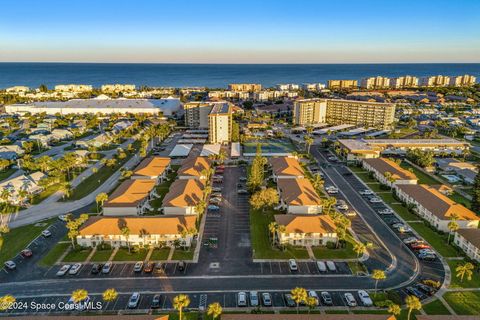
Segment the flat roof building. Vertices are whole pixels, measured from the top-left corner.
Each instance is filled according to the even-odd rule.
[[[358,83],[357,80],[328,80],[327,84],[327,88],[330,89],[354,89],[358,87]]]
[[[262,86],[261,84],[257,84],[251,83],[253,84],[244,83],[242,84],[229,84],[228,87],[229,90],[241,92],[257,92],[262,90]]]
[[[229,143],[231,140],[233,120],[232,119],[232,109],[229,103],[216,103],[213,107],[208,117],[209,121],[209,143],[214,144],[220,144]]]

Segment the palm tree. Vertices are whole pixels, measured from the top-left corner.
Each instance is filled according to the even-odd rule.
[[[318,173],[314,175],[313,180],[313,187],[314,187],[316,191],[320,193],[323,188],[324,184],[324,181],[320,174],[319,175]]]
[[[69,239],[70,239],[72,243],[72,247],[75,248],[75,240],[79,233],[77,229],[73,229],[73,228],[69,230],[67,235]]]
[[[283,225],[278,225],[277,232],[280,234],[282,234],[286,232],[286,227]],[[279,237],[279,243],[283,248],[283,242],[282,244]]]
[[[10,295],[5,295],[0,298],[0,311],[5,311],[9,309],[16,301],[16,299],[14,296]]]
[[[105,290],[102,295],[102,299],[106,302],[110,302],[116,300],[118,296],[118,292],[113,288],[111,288]]]
[[[474,265],[472,263],[468,262],[467,262],[462,265],[458,265],[455,269],[456,273],[456,277],[461,279],[461,282],[463,282],[464,277],[467,276],[467,280],[470,281],[472,278],[472,274],[474,269]]]
[[[108,200],[108,194],[103,192],[97,195],[95,199],[97,207],[97,214],[99,211],[99,203],[101,207],[102,205],[103,207],[104,202]]]
[[[275,234],[278,229],[278,224],[275,222],[271,222],[270,224],[269,222],[268,228],[272,236],[272,246],[274,245],[275,241]]]
[[[375,295],[376,295],[378,283],[379,280],[385,280],[386,278],[386,276],[385,271],[378,269],[374,269],[372,275],[372,279],[376,280],[375,281]]]
[[[410,295],[406,297],[405,302],[406,305],[408,309],[408,315],[407,319],[410,320],[412,310],[420,310],[422,307],[421,301],[415,296]]]
[[[313,310],[317,305],[317,299],[313,297],[308,297],[305,302],[308,307],[308,311],[309,315],[312,309]]]
[[[366,245],[360,242],[356,242],[353,249],[357,254],[358,257],[364,253],[365,253],[366,249]]]
[[[84,289],[78,289],[74,291],[73,291],[71,295],[72,300],[76,303],[78,303],[85,300],[88,296],[88,292]]]
[[[291,290],[292,299],[295,301],[297,309],[297,315],[299,312],[299,305],[302,301],[306,301],[308,295],[306,289],[298,287],[295,288]]]
[[[450,241],[451,234],[456,232],[459,228],[459,226],[457,222],[456,221],[452,221],[448,223],[448,228],[450,232],[449,231],[447,242],[448,244]]]
[[[213,320],[214,320],[222,314],[222,308],[220,304],[221,303],[216,302],[208,305],[207,314],[212,317]]]
[[[59,186],[59,191],[63,192],[63,196],[61,197],[65,198],[66,196],[66,198],[70,197],[72,191],[72,187],[70,183],[68,182],[62,182]]]
[[[130,229],[126,226],[125,226],[121,228],[121,232],[124,237],[125,237],[128,249],[129,254],[130,252],[130,242],[129,244]]]
[[[309,155],[310,151],[310,148],[314,141],[314,140],[311,136],[307,135],[308,136],[304,136],[304,140],[307,147],[307,152]]]
[[[388,313],[389,313],[395,316],[399,315],[401,312],[401,308],[398,304],[391,303],[388,307]]]
[[[173,304],[174,308],[179,311],[179,320],[182,320],[182,314],[183,308],[188,307],[189,303],[190,305],[190,300],[188,296],[189,295],[181,294],[174,297]]]

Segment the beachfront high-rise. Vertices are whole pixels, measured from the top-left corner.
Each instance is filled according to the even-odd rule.
[[[229,90],[239,92],[258,92],[262,90],[262,85],[260,84],[248,83],[245,83],[241,84],[229,84],[228,87]]]
[[[54,89],[58,92],[66,92],[79,93],[92,91],[93,89],[92,85],[76,84],[68,84],[64,85],[56,85]]]
[[[363,88],[370,89],[381,89],[388,88],[390,85],[390,79],[386,77],[379,76],[375,77],[363,78],[361,81],[361,85],[359,85]]]
[[[293,116],[293,123],[297,125],[311,125],[319,123],[325,123],[337,125],[342,124],[348,124],[362,126],[368,128],[372,127],[382,129],[390,129],[394,120],[395,109],[395,105],[390,103],[380,103],[350,100],[332,99],[303,99],[295,101]]]
[[[356,80],[328,80],[327,85],[328,88],[331,89],[354,89],[358,87],[358,81]]]
[[[411,75],[407,75],[405,76],[398,77],[396,78],[392,78],[390,82],[390,86],[393,88],[399,89],[406,88],[411,88],[418,87],[419,81],[418,77],[410,76]]]
[[[101,90],[104,92],[120,92],[131,91],[135,91],[136,87],[134,84],[106,84],[101,86]]]
[[[319,123],[325,123],[327,103],[325,99],[301,99],[294,102],[293,119],[294,124],[299,125],[311,125]]]
[[[425,77],[421,78],[420,83],[421,86],[432,87],[437,87],[448,86],[450,83],[450,78],[449,76],[437,75],[438,76],[433,76]]]
[[[449,85],[452,86],[460,87],[461,86],[471,86],[475,84],[476,82],[476,77],[471,75],[464,75],[460,76],[450,77],[450,81]]]
[[[232,128],[232,108],[229,103],[223,102],[225,103],[216,103],[213,107],[208,117],[209,123],[209,143],[214,144],[222,144],[231,142]]]

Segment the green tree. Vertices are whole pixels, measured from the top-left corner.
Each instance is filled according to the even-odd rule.
[[[388,310],[387,308],[388,313],[392,314],[392,315],[396,316],[400,315],[401,311],[401,307],[399,305],[392,302],[388,306]]]
[[[76,303],[78,303],[84,301],[88,296],[88,292],[84,289],[78,289],[74,291],[73,291],[71,295],[72,300]]]
[[[410,320],[411,316],[411,312],[414,310],[420,310],[422,307],[421,301],[415,296],[410,295],[406,297],[405,302],[406,305],[408,309],[408,315],[407,319]]]
[[[0,298],[0,311],[5,311],[9,309],[16,301],[16,299],[14,296],[10,295],[5,295],[1,297]]]
[[[183,315],[182,313],[184,308],[188,307],[189,303],[190,305],[190,300],[188,296],[189,295],[181,294],[176,296],[175,296],[173,301],[173,305],[176,310],[178,310],[179,314],[179,320],[182,320]]]
[[[386,275],[385,271],[378,269],[374,269],[371,277],[375,280],[375,296],[377,292],[378,283],[380,280],[384,280],[386,279]]]
[[[121,232],[124,237],[125,237],[128,249],[129,254],[130,252],[130,241],[129,243],[130,230],[127,226],[123,226],[121,229]]]
[[[98,214],[99,210],[99,206],[103,206],[104,202],[108,200],[108,194],[103,192],[97,195],[95,199],[96,200],[97,212]]]
[[[254,194],[252,195],[250,199],[250,203],[253,209],[257,210],[261,209],[264,210],[272,207],[278,204],[279,202],[279,196],[277,190],[273,188],[267,188],[258,191]]]
[[[467,280],[469,281],[472,279],[473,269],[474,271],[474,266],[472,263],[468,262],[466,262],[466,263],[458,265],[455,269],[457,278],[460,278],[460,281],[463,282],[464,277],[467,276]]]
[[[240,138],[240,131],[239,124],[235,121],[233,121],[232,124],[232,131],[231,138],[233,142],[239,142]]]
[[[476,168],[478,168],[478,172],[475,177],[474,182],[474,184],[472,190],[472,200],[471,209],[475,212],[480,212],[480,165]]]
[[[113,288],[109,288],[104,291],[102,295],[102,299],[106,302],[110,302],[116,300],[118,296],[118,292]]]
[[[268,226],[268,228],[271,234],[272,245],[274,244],[275,240],[275,235],[277,231],[279,226],[278,225],[276,222],[270,222]]]
[[[304,137],[305,145],[306,143],[306,148],[308,155],[310,152],[310,148],[313,143],[314,143],[314,139],[309,135],[305,135]]]
[[[353,249],[357,254],[358,257],[366,252],[366,248],[365,244],[364,244],[360,242],[356,242]]]
[[[292,299],[295,301],[297,310],[297,315],[299,312],[299,307],[300,303],[306,301],[308,294],[307,296],[307,291],[303,288],[297,287],[291,290]]]
[[[318,302],[316,298],[308,296],[306,300],[306,304],[308,308],[308,313],[310,314],[311,311],[316,307]]]
[[[207,310],[207,314],[212,317],[213,320],[217,319],[222,313],[222,311],[223,311],[221,306],[220,303],[216,302],[215,303],[209,304]]]

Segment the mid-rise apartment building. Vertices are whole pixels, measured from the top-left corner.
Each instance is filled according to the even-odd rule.
[[[209,143],[214,144],[220,144],[227,143],[231,141],[232,129],[232,109],[230,104],[226,103],[217,103],[212,109],[208,117],[209,119]]]
[[[101,86],[101,90],[104,92],[118,92],[131,91],[135,91],[136,87],[135,85],[131,84],[106,84]]]
[[[326,115],[327,103],[326,99],[302,99],[294,101],[293,120],[295,125],[310,125],[320,123],[325,123],[326,119]]]
[[[186,126],[192,128],[208,128],[209,124],[209,120],[208,116],[210,113],[215,103],[213,102],[189,102],[184,105],[184,117]]]
[[[67,84],[65,85],[56,85],[54,89],[59,92],[74,92],[78,93],[92,91],[93,89],[94,88],[90,85],[78,84]]]
[[[438,76],[433,76],[425,77],[421,78],[420,83],[421,86],[434,87],[448,86],[450,83],[450,78],[449,76],[437,75]]]
[[[419,78],[417,77],[406,75],[407,76],[403,76],[391,79],[390,83],[390,87],[398,89],[418,87],[419,83]]]
[[[361,86],[362,88],[371,89],[381,89],[388,88],[390,85],[390,79],[386,77],[378,76],[376,77],[363,78],[361,81]]]
[[[30,88],[26,86],[14,86],[12,87],[7,88],[4,90],[8,93],[25,93],[31,90],[30,89]]]
[[[248,92],[257,92],[263,89],[261,84],[243,83],[244,84],[230,84],[228,85],[228,89],[233,91]]]
[[[331,89],[353,89],[358,87],[358,81],[356,80],[328,80],[327,85],[328,88]]]
[[[297,84],[279,84],[276,86],[278,90],[282,91],[297,90],[301,87]]]
[[[476,82],[476,77],[471,75],[464,75],[460,76],[450,77],[450,86],[454,86],[458,87],[463,86],[471,86],[475,84]]]

